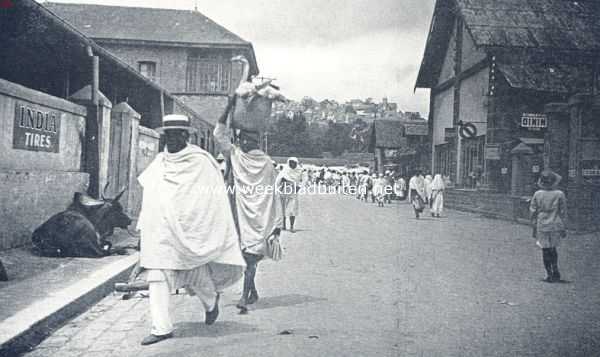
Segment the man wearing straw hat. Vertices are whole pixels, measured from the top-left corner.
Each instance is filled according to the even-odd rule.
[[[237,306],[242,314],[246,314],[248,310],[247,306],[256,302],[259,298],[255,283],[255,277],[258,264],[265,256],[277,259],[269,254],[267,247],[267,240],[279,242],[281,222],[281,213],[278,207],[275,187],[276,169],[273,160],[260,149],[261,130],[236,129],[234,121],[233,128],[237,133],[232,144],[231,139],[234,133],[227,125],[229,115],[233,108],[236,98],[232,96],[214,131],[214,138],[221,151],[227,159],[229,171],[227,177],[230,186],[235,189],[231,199],[233,212],[240,238],[240,244],[247,267],[244,276],[244,282],[242,295]]]
[[[165,151],[159,154],[138,178],[143,190],[143,201],[137,228],[141,231],[140,264],[146,271],[150,295],[149,299],[152,324],[151,334],[142,340],[142,345],[152,344],[173,336],[173,327],[169,314],[169,300],[171,291],[183,287],[191,294],[199,297],[205,308],[205,323],[209,325],[215,322],[218,315],[219,291],[240,279],[245,266],[238,244],[238,238],[219,165],[211,155],[199,147],[188,143],[190,133],[194,132],[187,117],[183,115],[168,115],[163,118],[163,126],[155,130],[164,135],[166,143]]]

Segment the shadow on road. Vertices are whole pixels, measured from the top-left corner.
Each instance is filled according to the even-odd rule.
[[[309,229],[295,229],[294,232],[292,232],[288,229],[289,230],[285,230],[282,232],[292,233],[290,234],[301,232],[310,232],[313,230]]]
[[[267,297],[262,298],[254,305],[252,305],[252,310],[268,309],[273,308],[280,307],[284,307],[319,301],[325,301],[328,299],[322,298],[318,298],[310,296],[297,294],[288,294],[279,296]]]
[[[203,337],[218,337],[254,332],[259,330],[253,325],[231,321],[217,321],[215,324],[209,327],[203,322],[185,322],[177,323],[175,327],[176,333],[176,338]]]

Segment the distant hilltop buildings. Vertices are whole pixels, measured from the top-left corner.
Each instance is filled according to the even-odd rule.
[[[372,122],[377,119],[396,120],[404,121],[409,120],[425,121],[419,112],[403,112],[398,109],[397,103],[388,102],[388,98],[383,98],[380,103],[374,103],[373,98],[359,99],[352,99],[344,103],[340,103],[334,100],[326,99],[320,102],[310,97],[305,97],[300,101],[291,101],[287,103],[278,102],[273,104],[272,117],[276,118],[284,115],[292,118],[295,114],[302,113],[309,123],[315,122],[354,123],[358,118],[367,123]]]

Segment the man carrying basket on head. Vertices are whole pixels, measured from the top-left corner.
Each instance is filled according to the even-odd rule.
[[[226,110],[219,120],[214,131],[215,140],[221,151],[227,159],[229,169],[226,175],[229,184],[232,188],[231,205],[239,234],[242,253],[247,265],[242,295],[237,306],[242,314],[248,313],[247,305],[256,302],[259,298],[254,281],[258,263],[266,256],[278,261],[281,257],[281,248],[279,240],[282,222],[279,200],[276,193],[275,181],[277,176],[272,159],[260,149],[260,143],[268,115],[253,115],[252,111],[239,116],[240,107],[245,105],[244,98],[235,95],[230,97]],[[239,106],[235,109],[230,128],[227,124],[234,105]],[[233,60],[248,64],[245,59],[237,57]],[[249,101],[262,99],[252,98]],[[234,136],[234,144],[230,141]]]

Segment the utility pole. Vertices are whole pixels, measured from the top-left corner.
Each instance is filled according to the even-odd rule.
[[[269,155],[268,154],[268,132],[265,132],[265,154]]]

